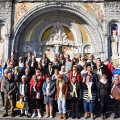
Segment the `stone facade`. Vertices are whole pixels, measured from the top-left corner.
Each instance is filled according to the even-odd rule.
[[[72,0],[72,2],[67,0],[4,0],[0,0],[0,24],[5,25],[5,31],[4,33],[5,39],[2,43],[4,51],[4,59],[0,58],[3,61],[7,59],[11,54],[15,54],[17,57],[22,55],[23,57],[29,49],[36,57],[41,57],[42,52],[47,52],[51,56],[52,53],[56,53],[54,49],[58,49],[55,45],[59,46],[59,50],[63,52],[68,53],[72,52],[71,56],[75,56],[80,53],[87,58],[88,54],[93,53],[95,57],[99,57],[103,59],[107,57],[111,60],[111,38],[112,34],[111,30],[114,29],[110,27],[116,24],[117,28],[117,39],[119,44],[120,28],[120,2],[105,2],[108,0]],[[57,34],[62,30],[63,35],[62,35],[64,39],[71,40],[61,44],[57,44],[54,42],[50,43],[50,37],[57,37]],[[55,27],[54,26],[58,21],[61,25],[63,27],[59,29],[57,33],[53,33]],[[119,45],[117,45],[118,55],[116,55],[115,60],[112,57],[112,61],[117,61],[118,64],[119,55],[119,51],[118,49]],[[48,49],[53,51],[51,53],[47,51]]]

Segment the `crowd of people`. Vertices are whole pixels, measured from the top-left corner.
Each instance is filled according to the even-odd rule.
[[[80,118],[80,106],[79,108],[80,103],[83,103],[85,115],[84,113],[84,119],[91,118],[91,120],[94,120],[94,116],[95,112],[94,109],[97,102],[101,103],[100,104],[101,112],[101,118],[102,120],[106,119],[106,113],[107,103],[109,99],[112,99],[113,105],[114,115],[114,119],[120,117],[120,81],[118,76],[116,76],[112,79],[114,68],[112,64],[106,59],[103,61],[99,58],[94,59],[93,54],[90,54],[88,60],[85,60],[80,54],[75,58],[71,60],[69,55],[64,56],[63,54],[55,55],[53,61],[48,58],[45,53],[43,55],[40,61],[38,63],[34,55],[33,57],[29,51],[27,57],[23,58],[24,57],[19,57],[19,61],[15,60],[15,56],[13,55],[7,61],[4,67],[4,74],[0,81],[0,87],[2,99],[3,108],[5,112],[4,113],[3,117],[8,116],[8,108],[10,105],[11,117],[15,116],[14,115],[14,110],[17,101],[25,102],[25,106],[24,109],[20,109],[20,117],[24,116],[29,117],[34,117],[38,116],[40,118],[42,117],[41,113],[42,105],[45,104],[46,115],[45,113],[44,118],[53,118],[53,111],[55,107],[58,107],[59,115],[59,119],[66,119],[66,111],[68,103],[71,107],[72,113],[72,118]],[[28,115],[30,109],[32,109],[31,116]]]

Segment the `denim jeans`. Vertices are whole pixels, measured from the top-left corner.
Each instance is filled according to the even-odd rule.
[[[95,102],[88,102],[84,101],[83,103],[84,107],[84,111],[87,112],[93,113],[94,111]]]
[[[59,113],[61,113],[65,114],[66,112],[66,99],[64,99],[64,96],[61,101],[59,98],[57,100]]]

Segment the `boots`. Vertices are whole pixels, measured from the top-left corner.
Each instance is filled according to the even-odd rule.
[[[59,118],[62,119],[63,118],[62,113],[60,113]]]
[[[66,114],[63,114],[63,119],[66,120]]]

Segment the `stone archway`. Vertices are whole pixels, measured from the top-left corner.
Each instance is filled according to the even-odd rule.
[[[21,19],[17,24],[13,32],[14,32],[14,37],[12,41],[11,49],[12,53],[11,53],[12,55],[14,51],[20,52],[19,51],[18,47],[21,43],[22,44],[23,41],[20,41],[20,39],[21,35],[30,22],[34,21],[36,19],[34,18],[39,19],[39,16],[41,16],[47,13],[51,14],[55,11],[59,12],[63,12],[63,14],[67,13],[67,14],[76,16],[76,18],[79,22],[81,20],[89,26],[84,25],[86,26],[85,27],[91,34],[93,42],[95,48],[93,49],[95,50],[94,53],[103,51],[103,39],[102,35],[103,36],[101,31],[102,31],[100,27],[98,25],[97,21],[89,14],[84,10],[81,8],[73,4],[64,3],[64,4],[49,3],[47,4],[43,4],[34,8],[35,9],[30,10],[29,13],[28,13],[22,18]],[[82,47],[82,42],[77,43],[78,47]],[[70,23],[75,22],[75,20],[71,20],[72,22]],[[79,51],[80,52],[82,52],[80,48]],[[59,18],[58,20],[60,20]]]

